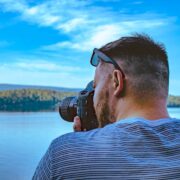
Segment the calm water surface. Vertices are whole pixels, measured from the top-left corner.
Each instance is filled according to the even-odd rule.
[[[64,121],[60,119],[58,112],[43,112],[45,113],[39,112],[41,113],[0,113],[0,180],[30,180],[40,159],[47,149],[49,145],[52,140],[60,135],[70,132],[72,132],[72,124]],[[180,118],[180,108],[171,108],[168,109],[171,116],[172,117]]]
[[[72,124],[64,121],[60,119],[59,114],[56,112],[44,113],[0,113],[0,180],[27,180],[31,179],[33,173],[41,157],[45,152],[49,145],[52,140],[53,139],[58,136],[72,131]]]

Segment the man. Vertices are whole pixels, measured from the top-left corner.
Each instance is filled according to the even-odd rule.
[[[94,82],[94,107],[100,127],[91,131],[70,133],[59,137],[52,142],[47,152],[39,164],[34,175],[33,179],[107,179],[180,179],[180,120],[171,118],[169,116],[166,108],[166,104],[168,95],[169,71],[167,56],[163,45],[156,43],[147,36],[138,34],[136,35],[122,38],[106,45],[99,49],[95,49],[91,58],[91,64],[96,67]],[[74,128],[79,132],[81,128],[80,120],[76,116]]]

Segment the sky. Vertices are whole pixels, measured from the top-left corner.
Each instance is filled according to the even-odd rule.
[[[180,63],[179,59],[180,55],[180,1],[178,0],[99,0],[0,0],[0,83],[34,85],[56,86],[61,87],[84,88],[88,82],[92,80],[94,76],[94,69],[89,62],[92,51],[95,47],[98,48],[109,42],[136,32],[141,33],[145,33],[151,36],[155,41],[162,42],[165,46],[168,53],[170,69],[170,87],[169,92],[173,95],[180,95]]]

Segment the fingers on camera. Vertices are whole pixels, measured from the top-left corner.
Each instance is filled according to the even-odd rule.
[[[74,123],[73,127],[74,131],[75,131],[78,132],[76,131],[81,131],[81,124],[80,119],[77,115],[74,119]]]

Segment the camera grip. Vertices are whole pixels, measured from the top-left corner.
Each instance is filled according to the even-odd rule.
[[[81,122],[81,128],[82,130],[86,129],[87,131],[90,130],[94,129],[98,127],[98,122],[96,117],[95,112],[93,105],[93,94],[94,94],[92,90],[91,92],[87,92],[87,93],[83,95],[81,94],[78,98],[78,103],[77,101],[78,106],[77,110],[77,114],[80,118]]]

